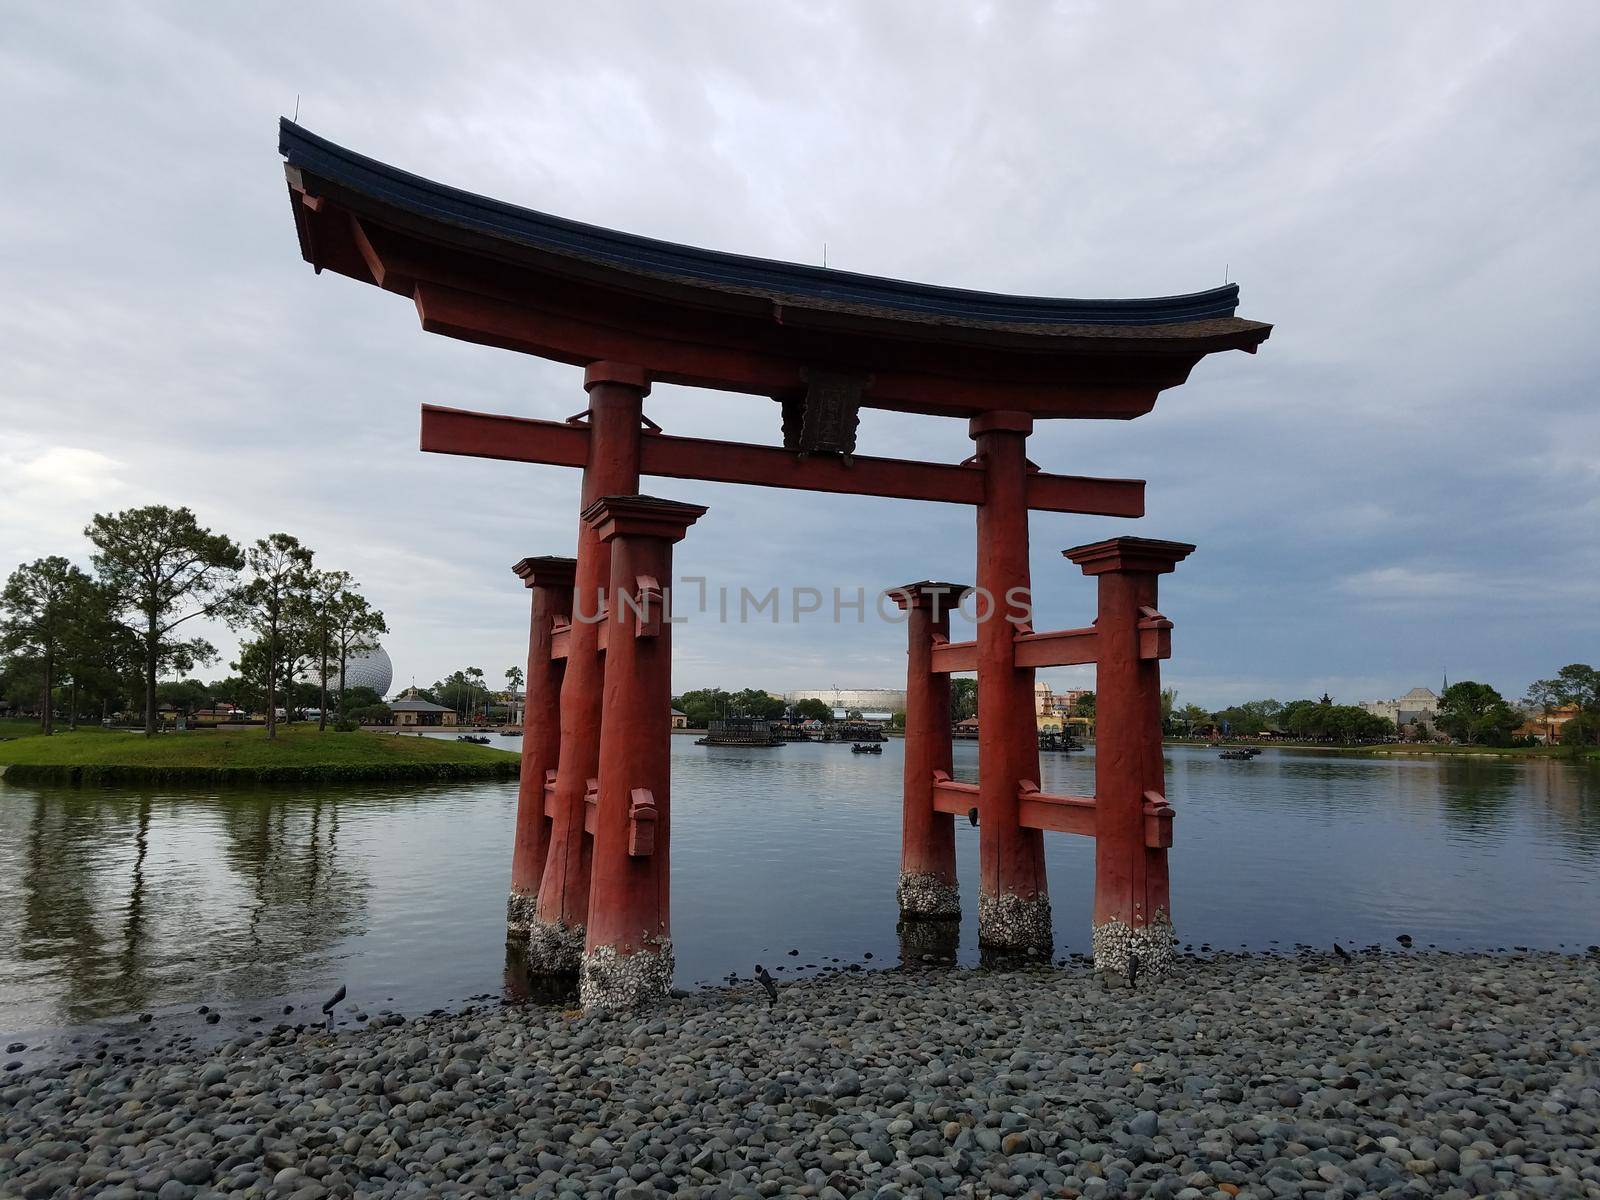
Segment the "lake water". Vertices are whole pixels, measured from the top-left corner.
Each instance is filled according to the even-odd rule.
[[[119,792],[0,785],[0,1031],[11,1034],[76,1026],[148,1011],[175,1020],[205,1003],[224,1012],[223,1033],[254,1016],[277,1022],[286,1004],[316,1006],[342,982],[354,1004],[409,1013],[524,992],[504,945],[504,911],[516,793],[514,782],[434,787],[367,786],[300,792],[283,790]],[[1226,762],[1200,747],[1168,749],[1168,795],[1178,812],[1171,881],[1179,938],[1197,947],[1394,944],[1399,933],[1445,948],[1578,948],[1600,940],[1600,768],[1545,760],[1352,758],[1270,750],[1254,762]],[[851,962],[893,966],[899,955],[894,894],[898,874],[901,742],[890,742],[881,756],[851,755],[848,746],[796,744],[769,750],[708,749],[680,736],[673,740],[673,932],[681,986],[748,974],[757,960],[790,973]],[[1058,955],[1088,951],[1093,849],[1086,839],[1046,835]],[[964,911],[958,958],[975,962],[978,830],[956,822]],[[1093,753],[1042,756],[1045,790],[1092,793]],[[957,776],[975,778],[976,746],[957,744]]]

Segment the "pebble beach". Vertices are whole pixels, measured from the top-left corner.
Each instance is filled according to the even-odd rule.
[[[1356,954],[1183,958],[1167,979],[1109,984],[1084,966],[1067,969],[843,972],[782,985],[775,1004],[754,984],[686,995],[641,1014],[611,1017],[545,1007],[495,1007],[413,1020],[382,1016],[358,1031],[255,1029],[207,1049],[156,1024],[81,1043],[79,1059],[0,1075],[0,1195],[189,1198],[366,1196],[727,1197],[1151,1196],[1161,1200],[1241,1197],[1600,1196],[1600,1009],[1595,955]]]

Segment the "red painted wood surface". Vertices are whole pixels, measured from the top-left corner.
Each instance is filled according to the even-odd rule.
[[[983,471],[978,467],[855,455],[848,464],[836,456],[819,455],[803,458],[784,448],[648,433],[641,435],[641,474],[812,491],[980,505],[984,494]],[[422,451],[573,467],[585,464],[589,431],[582,425],[481,413],[427,405],[422,406],[420,446]],[[1027,507],[1043,511],[1134,517],[1143,516],[1145,481],[1055,475],[1032,471],[1025,480]]]
[[[985,897],[1015,896],[1029,901],[1047,894],[1042,833],[1020,825],[1018,787],[1022,781],[1039,779],[1033,670],[1017,666],[1015,633],[1026,630],[1023,598],[1030,588],[1026,439],[1032,423],[1025,415],[1001,413],[974,419],[970,425],[985,472],[985,502],[977,509],[977,588],[992,598],[993,612],[979,612],[977,637],[980,846],[980,894]]]
[[[953,888],[957,883],[953,817],[934,808],[934,785],[936,774],[948,776],[953,768],[950,684],[948,674],[936,673],[933,666],[934,646],[948,641],[950,614],[969,589],[963,585],[923,581],[894,590],[894,599],[907,614],[908,657],[904,739],[902,875],[926,875]]]
[[[966,817],[979,803],[979,785],[951,780],[945,772],[935,771],[933,795],[935,811]]]
[[[671,622],[652,619],[639,597],[654,592],[658,609],[660,581],[672,579],[672,546],[705,509],[640,497],[604,497],[585,511],[587,523],[611,549],[609,647],[606,658],[591,894],[586,951],[607,945],[628,954],[669,935]]]
[[[1019,791],[1019,822],[1023,827],[1044,832],[1058,832],[1091,837],[1097,836],[1096,801],[1092,798],[1060,795],[1044,793],[1026,784]]]
[[[539,892],[538,915],[543,923],[574,928],[585,925],[589,914],[590,845],[585,833],[587,781],[598,772],[604,661],[599,649],[599,624],[575,618],[567,633],[567,655],[561,695],[561,734],[557,782],[552,800],[550,845]],[[597,364],[586,372],[591,431],[582,489],[585,510],[602,496],[634,494],[638,491],[640,418],[648,386],[633,368]],[[580,520],[574,586],[574,618],[595,614],[610,577],[610,550],[589,522]]]
[[[975,641],[947,642],[935,645],[930,656],[930,669],[936,672],[946,674],[960,672],[973,671],[977,669],[978,649],[976,640]]]
[[[1016,660],[1019,666],[1035,668],[1095,663],[1098,652],[1097,632],[1092,628],[1048,632],[1019,634],[1016,639]]]
[[[522,559],[512,568],[530,591],[530,616],[518,805],[514,841],[511,893],[516,896],[536,896],[549,848],[551,819],[545,810],[545,779],[558,766],[560,742],[560,692],[565,663],[551,653],[556,623],[571,617],[575,559],[543,557]]]

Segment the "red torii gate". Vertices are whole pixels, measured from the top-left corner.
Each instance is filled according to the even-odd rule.
[[[624,1008],[665,993],[673,974],[668,911],[670,626],[662,611],[673,546],[704,509],[639,495],[642,474],[975,505],[978,519],[977,586],[991,605],[973,643],[951,644],[939,589],[960,598],[954,585],[911,584],[895,593],[910,614],[904,846],[899,901],[907,918],[957,916],[952,812],[980,812],[980,942],[994,950],[1049,952],[1052,936],[1041,843],[1044,829],[1096,837],[1095,957],[1102,968],[1162,970],[1173,946],[1164,857],[1171,838],[1159,739],[1157,660],[1170,652],[1170,624],[1157,612],[1155,581],[1193,547],[1126,537],[1066,552],[1100,583],[1099,618],[1092,629],[1039,634],[1027,623],[1029,510],[1141,517],[1144,482],[1044,474],[1025,457],[1035,418],[1136,418],[1210,352],[1257,349],[1271,326],[1236,317],[1237,287],[1149,300],[1093,301],[1016,297],[913,284],[678,246],[552,217],[430,182],[346,150],[284,120],[279,136],[302,253],[310,264],[410,297],[426,330],[584,366],[588,410],[563,423],[423,407],[422,450],[582,468],[583,496],[576,558],[528,557],[513,568],[532,592],[524,748],[508,927],[527,932],[529,965],[550,974],[578,971],[584,1004]],[[1097,662],[1099,723],[1095,799],[1040,793],[1032,675],[1037,667]],[[667,436],[643,416],[642,401],[656,381],[765,395],[782,406],[782,448]],[[976,454],[957,465],[855,455],[860,407],[968,418]],[[979,681],[979,783],[949,780],[948,673],[975,668]]]

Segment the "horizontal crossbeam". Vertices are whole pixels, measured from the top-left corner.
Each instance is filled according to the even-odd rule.
[[[1015,661],[1018,668],[1036,668],[1096,663],[1098,653],[1098,633],[1093,627],[1060,631],[1018,634],[1015,640],[1016,652]]]
[[[1024,828],[1094,837],[1097,831],[1097,801],[1091,797],[1059,795],[1042,792],[1026,781],[1018,788],[1018,825]],[[980,805],[978,785],[951,780],[943,771],[935,771],[933,782],[933,807],[936,812],[965,816]],[[1160,793],[1149,790],[1143,796],[1144,844],[1150,848],[1170,848],[1173,844],[1173,810]]]
[[[978,505],[983,502],[985,473],[980,465],[957,465],[857,456],[850,460],[822,455],[804,457],[784,448],[643,432],[640,436],[640,470],[645,475],[823,492]],[[479,413],[427,405],[422,407],[421,444],[422,451],[581,468],[587,463],[589,431],[585,425]],[[1034,473],[1027,478],[1027,499],[1030,510],[1139,518],[1144,512],[1144,481]]]
[[[1016,666],[1020,668],[1037,668],[1096,663],[1098,654],[1098,633],[1093,627],[1040,633],[1020,633],[1015,636]],[[932,648],[931,669],[935,675],[977,670],[977,650],[975,641],[936,642]]]
[[[571,623],[557,623],[552,628],[550,657],[552,661],[565,661],[570,654]],[[610,620],[601,620],[599,629],[598,648],[602,653],[607,649]]]
[[[931,669],[934,674],[944,674],[977,670],[977,655],[976,644],[973,640],[963,642],[936,642],[932,651],[932,664]]]

